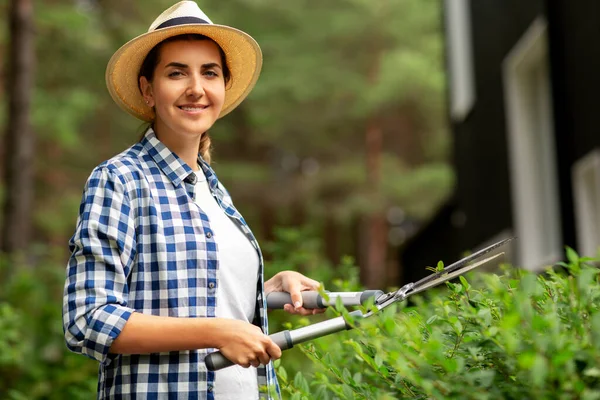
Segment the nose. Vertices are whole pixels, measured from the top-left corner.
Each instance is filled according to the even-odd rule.
[[[190,79],[190,80],[188,88],[186,90],[186,96],[191,97],[197,99],[201,98],[205,94],[201,78],[195,76]]]

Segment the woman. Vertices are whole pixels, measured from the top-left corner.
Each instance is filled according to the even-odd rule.
[[[70,242],[72,254],[67,268],[63,312],[65,335],[68,348],[100,361],[98,398],[213,399],[257,399],[263,386],[278,388],[271,361],[281,357],[281,350],[267,335],[265,294],[272,291],[288,291],[296,306],[286,305],[287,312],[307,315],[319,311],[303,309],[300,291],[318,289],[318,283],[295,272],[284,271],[263,283],[263,263],[258,243],[210,166],[210,140],[207,132],[216,120],[233,110],[248,94],[258,78],[262,60],[259,47],[249,35],[230,27],[214,25],[193,1],[183,1],[163,12],[150,27],[149,32],[130,41],[115,53],[109,63],[106,75],[108,89],[117,104],[136,117],[151,124],[140,142],[95,168],[86,184],[75,233]],[[217,349],[238,365],[215,372],[206,371],[204,356]],[[270,397],[263,390],[260,397]]]

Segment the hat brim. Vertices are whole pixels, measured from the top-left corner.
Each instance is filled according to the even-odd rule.
[[[258,78],[262,65],[262,54],[260,48],[254,39],[246,33],[228,26],[211,24],[186,24],[161,29],[143,34],[131,40],[114,53],[108,64],[105,77],[108,90],[115,102],[123,109],[135,117],[144,121],[151,122],[155,117],[153,109],[145,103],[139,89],[138,77],[141,66],[150,50],[164,40],[174,36],[185,34],[198,34],[206,36],[215,41],[225,53],[228,67],[231,73],[231,78],[226,88],[224,104],[219,117],[225,116],[241,103],[253,88]]]

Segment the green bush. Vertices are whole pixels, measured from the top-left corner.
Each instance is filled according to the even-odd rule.
[[[568,263],[559,271],[538,276],[510,268],[502,275],[472,273],[468,280],[448,284],[443,290],[435,290],[361,322],[358,329],[329,336],[285,352],[277,370],[285,399],[394,399],[398,398],[435,399],[520,399],[563,398],[600,399],[600,289],[598,271],[587,259],[579,259],[573,251],[567,250]],[[11,279],[0,280],[0,399],[93,399],[96,391],[97,362],[68,352],[63,342],[61,322],[61,309],[64,266],[59,262],[40,263],[33,269],[12,268]],[[282,269],[298,268],[305,274],[325,283],[329,290],[358,290],[357,269],[349,258],[333,267],[323,257],[319,240],[309,231],[281,229],[274,243],[265,245],[265,252],[271,260],[267,266],[267,277]],[[272,332],[308,324],[338,315],[331,308],[325,315],[309,317],[291,316],[281,311],[270,313]]]
[[[71,353],[65,347],[62,331],[62,316],[61,309],[65,267],[57,263],[40,263],[34,269],[11,267],[10,277],[0,283],[0,399],[22,400],[41,399],[89,399],[95,397],[97,381],[97,363],[82,356]],[[4,267],[0,269],[0,276],[7,275],[8,267],[4,261]],[[50,254],[39,253],[41,258],[51,258]]]
[[[508,268],[502,276],[494,274],[471,274],[472,283],[463,278],[458,283],[448,283],[445,291],[433,291],[415,299],[411,305],[402,305],[360,322],[358,329],[323,338],[299,347],[319,367],[312,373],[292,371],[283,357],[278,373],[284,392],[293,399],[600,399],[600,297],[599,270],[589,263],[591,259],[580,259],[574,251],[567,249],[568,264],[562,264],[560,271],[549,270],[540,276]]]

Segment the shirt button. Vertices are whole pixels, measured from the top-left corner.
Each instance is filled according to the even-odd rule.
[[[185,178],[184,181],[190,184],[195,185],[196,181],[197,183],[197,178],[196,174],[192,172],[192,173]]]
[[[213,237],[212,236],[212,234],[210,231],[206,233],[206,237],[209,238]]]
[[[215,283],[214,282],[210,282],[208,285],[209,288],[212,289],[215,287]]]

